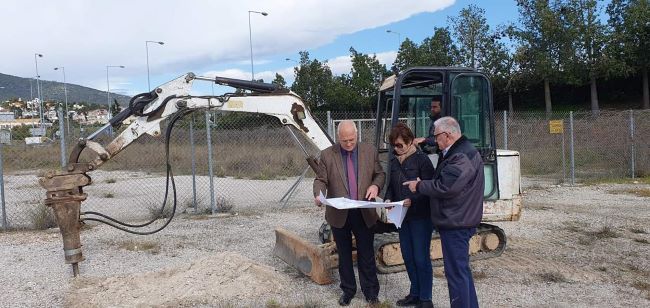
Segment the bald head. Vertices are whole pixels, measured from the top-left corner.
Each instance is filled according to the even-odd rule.
[[[349,120],[345,120],[340,123],[337,128],[337,138],[342,148],[348,151],[352,151],[355,147],[357,142],[357,130],[356,126],[354,122]]]

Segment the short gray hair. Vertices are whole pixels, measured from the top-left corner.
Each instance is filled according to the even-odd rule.
[[[457,135],[457,136],[462,134],[461,129],[458,122],[452,117],[448,116],[439,119],[434,122],[434,126],[438,128],[442,131],[447,132],[453,135]]]
[[[341,126],[345,124],[346,125],[351,125],[354,129],[355,134],[357,133],[357,129],[356,124],[354,121],[350,120],[343,120],[345,121],[341,121],[337,127],[337,135],[341,134],[340,133]]]

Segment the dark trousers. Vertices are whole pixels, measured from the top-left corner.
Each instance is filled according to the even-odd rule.
[[[430,256],[430,245],[433,228],[431,220],[428,217],[423,219],[418,219],[405,221],[399,230],[400,245],[402,256],[404,260],[408,276],[411,284],[410,288],[409,295],[416,297],[423,301],[432,299],[432,268]]]
[[[379,285],[373,247],[374,238],[374,234],[371,229],[367,228],[362,216],[360,210],[356,209],[348,210],[348,214],[346,222],[343,228],[339,228],[331,227],[339,257],[339,264],[338,269],[341,283],[340,286],[346,296],[353,297],[356,292],[356,282],[354,272],[352,256],[352,234],[354,234],[356,241],[358,270],[361,289],[366,299],[374,299],[378,297],[379,289]]]
[[[476,228],[469,228],[465,229],[453,229],[449,230],[439,229],[441,239],[444,265],[445,275],[447,279],[449,292],[450,304],[452,308],[460,307],[465,308],[478,308],[478,303],[471,270],[469,263],[469,240],[476,233]]]

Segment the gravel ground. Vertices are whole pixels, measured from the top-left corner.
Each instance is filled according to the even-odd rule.
[[[57,229],[0,233],[0,307],[30,306],[34,307],[145,306],[263,307],[278,303],[283,306],[310,306],[335,307],[339,294],[338,283],[324,286],[317,285],[272,255],[275,227],[284,227],[312,241],[317,242],[317,230],[323,219],[323,211],[307,201],[284,208],[274,205],[265,206],[235,207],[237,215],[224,217],[182,214],[161,233],[143,237],[127,234],[103,225],[93,226],[81,232],[86,260],[80,264],[81,278],[71,279],[71,268],[63,263],[62,244]],[[569,307],[650,307],[650,228],[650,198],[633,195],[635,191],[650,190],[648,184],[604,184],[591,186],[561,187],[538,181],[525,180],[524,212],[520,221],[497,223],[508,235],[508,247],[501,257],[473,262],[473,267],[479,303],[485,307],[525,307],[546,306]],[[378,276],[381,286],[380,299],[391,304],[406,294],[409,282],[405,272]],[[436,268],[434,276],[434,306],[448,307],[447,286],[441,270]],[[355,307],[365,307],[360,290],[352,303]]]

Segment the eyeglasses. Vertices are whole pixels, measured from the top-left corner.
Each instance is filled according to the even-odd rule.
[[[402,149],[406,147],[407,146],[403,143],[395,143],[397,144],[393,144],[393,147],[398,149]]]
[[[435,137],[433,138],[437,138],[439,135],[444,134],[450,134],[447,132],[441,132],[437,134],[432,135]]]

